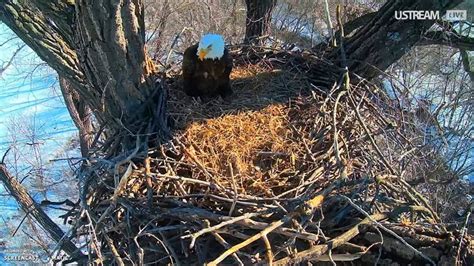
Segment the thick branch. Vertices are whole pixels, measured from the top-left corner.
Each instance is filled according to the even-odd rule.
[[[12,176],[8,172],[4,164],[0,164],[0,179],[8,191],[17,201],[24,212],[34,217],[37,222],[50,234],[51,238],[55,240],[66,253],[71,256],[76,256],[81,253],[75,245],[75,244],[70,241],[58,225],[53,221],[51,219],[31,197],[23,186]]]
[[[29,46],[36,52],[41,59],[48,63],[48,65],[71,80],[79,84],[85,84],[85,78],[79,66],[77,54],[67,41],[70,37],[65,37],[54,27],[52,22],[33,4],[36,1],[0,1],[0,19],[11,29]]]
[[[0,20],[4,21],[12,30],[63,78],[69,82],[73,89],[92,111],[100,124],[105,126],[106,130],[114,132],[126,129],[131,133],[139,130],[132,125],[137,119],[152,115],[150,95],[156,90],[154,66],[147,56],[144,47],[145,40],[144,9],[142,0],[121,1],[117,2],[81,0],[40,0],[36,0],[0,1]]]
[[[61,35],[68,43],[71,47],[74,46],[73,36],[74,10],[74,0],[36,0],[34,1],[30,1],[31,4],[36,6],[49,21],[52,21],[54,25],[52,25]]]
[[[401,10],[438,10],[441,16],[450,8],[452,8],[462,2],[462,0],[441,1],[425,0],[402,0],[398,1],[388,1],[365,26],[361,27],[354,35],[345,41],[345,50],[346,51],[350,69],[365,78],[370,79],[376,76],[398,60],[418,42],[426,31],[435,23],[435,20],[396,20],[395,13]],[[340,51],[336,49],[330,57],[334,60],[340,60]]]
[[[378,12],[372,12],[363,15],[354,19],[344,24],[344,31],[346,36],[350,36],[351,33],[357,29],[361,27],[367,23],[372,19],[374,18],[377,13]],[[335,37],[338,42],[341,36],[341,30],[339,30],[335,33]]]
[[[439,31],[430,31],[423,35],[423,38],[416,45],[443,45],[457,48],[470,51],[474,51],[474,38],[457,34],[453,32]]]

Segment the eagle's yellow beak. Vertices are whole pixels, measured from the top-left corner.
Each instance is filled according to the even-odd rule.
[[[208,50],[204,49],[200,49],[199,54],[199,58],[201,61],[205,59],[203,58],[208,54]]]

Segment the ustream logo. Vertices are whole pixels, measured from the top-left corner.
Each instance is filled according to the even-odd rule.
[[[395,11],[395,19],[400,20],[439,20],[441,16],[439,11],[408,10],[404,10],[400,11]],[[467,10],[447,10],[446,14],[445,19],[449,21],[458,21],[467,19]]]
[[[395,18],[398,20],[436,20],[440,19],[440,16],[439,11],[432,11],[412,10],[404,10],[400,11],[395,11]]]

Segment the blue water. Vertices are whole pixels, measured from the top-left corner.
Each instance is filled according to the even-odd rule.
[[[465,169],[470,169],[474,168],[474,137],[467,135],[462,136],[458,135],[454,132],[450,132],[444,129],[443,136],[440,135],[437,127],[432,126],[426,129],[427,131],[431,132],[432,136],[438,139],[434,142],[437,144],[438,150],[444,158],[457,158],[454,160],[447,159],[448,167],[453,170],[458,170],[459,166]],[[391,84],[387,78],[383,82],[384,89],[390,98],[395,99],[396,97]],[[468,172],[460,177],[474,184],[474,172]],[[441,113],[437,116],[441,126],[450,126],[445,124],[446,116]],[[467,121],[470,118],[458,120],[461,124],[457,123],[458,125],[462,125],[466,128],[474,121]],[[433,105],[429,106],[430,112],[434,113],[439,104],[434,97]],[[413,98],[422,99],[424,95],[420,94],[420,95],[415,94]],[[461,147],[463,152],[458,151]]]
[[[43,165],[42,169],[37,169],[45,178],[46,185],[56,184],[45,190],[37,178],[30,176],[23,183],[28,189],[30,194],[37,203],[44,199],[61,201],[67,198],[71,198],[71,191],[78,191],[74,188],[68,187],[74,184],[73,178],[67,178],[63,171],[69,169],[66,160],[50,164],[49,160],[56,156],[67,157],[63,150],[64,144],[76,134],[76,129],[70,117],[59,92],[56,74],[39,59],[31,49],[25,47],[18,54],[11,67],[7,68],[0,76],[0,158],[11,144],[18,148],[14,152],[10,152],[7,161],[10,172],[21,179],[31,170]],[[27,224],[23,223],[14,238],[12,234],[20,223],[24,216],[15,199],[7,194],[4,187],[0,184],[0,241],[6,241],[7,248],[3,251],[0,246],[0,265],[10,265],[5,260],[4,256],[13,250],[26,247],[31,244],[33,252],[38,246],[21,232],[29,228]],[[18,39],[0,47],[0,68],[8,60],[12,54],[22,43]],[[11,37],[13,33],[4,26],[0,24],[0,44]],[[48,215],[60,225],[63,221],[56,218],[65,212],[46,208]],[[20,163],[15,164],[13,160],[14,156],[21,156]],[[30,142],[40,143],[35,146],[24,144]],[[72,151],[70,156],[77,156],[77,151]],[[34,156],[36,151],[41,160]],[[65,226],[62,230],[68,230]],[[38,227],[39,232],[43,230]]]

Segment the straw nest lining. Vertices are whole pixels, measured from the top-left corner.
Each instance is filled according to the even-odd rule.
[[[114,164],[97,164],[89,179],[95,182],[85,185],[87,208],[91,223],[76,224],[87,232],[94,231],[89,240],[92,254],[103,261],[151,263],[194,264],[242,264],[257,263],[283,265],[308,260],[326,261],[343,259],[363,263],[417,261],[423,263],[444,260],[450,263],[467,255],[464,243],[461,254],[457,254],[458,235],[445,231],[438,218],[424,198],[399,177],[396,163],[399,158],[412,161],[417,159],[417,153],[406,153],[411,147],[399,132],[416,133],[405,121],[397,121],[398,112],[373,84],[363,82],[350,84],[339,68],[309,54],[294,54],[283,51],[262,51],[234,53],[237,62],[232,75],[232,83],[235,94],[230,104],[217,99],[206,104],[186,97],[180,87],[179,76],[171,79],[168,104],[169,113],[176,129],[173,140],[142,155],[135,153],[109,160]],[[410,240],[410,245],[400,244],[402,236]],[[406,230],[406,223],[417,232]],[[428,256],[419,251],[429,248]]]
[[[295,175],[297,171],[304,170],[307,159],[304,143],[311,145],[310,140],[303,140],[308,133],[307,129],[297,128],[303,126],[289,106],[290,97],[298,98],[302,88],[309,86],[309,81],[303,77],[278,69],[272,69],[269,65],[258,64],[236,66],[231,75],[234,96],[231,103],[224,102],[220,99],[215,99],[211,102],[206,104],[189,98],[183,101],[182,91],[172,89],[170,93],[170,113],[180,128],[178,138],[180,142],[184,143],[189,154],[186,159],[191,164],[199,163],[213,175],[216,182],[224,187],[231,187],[240,193],[251,195],[272,197],[286,190],[290,177]],[[195,173],[197,179],[208,179],[204,173]]]

